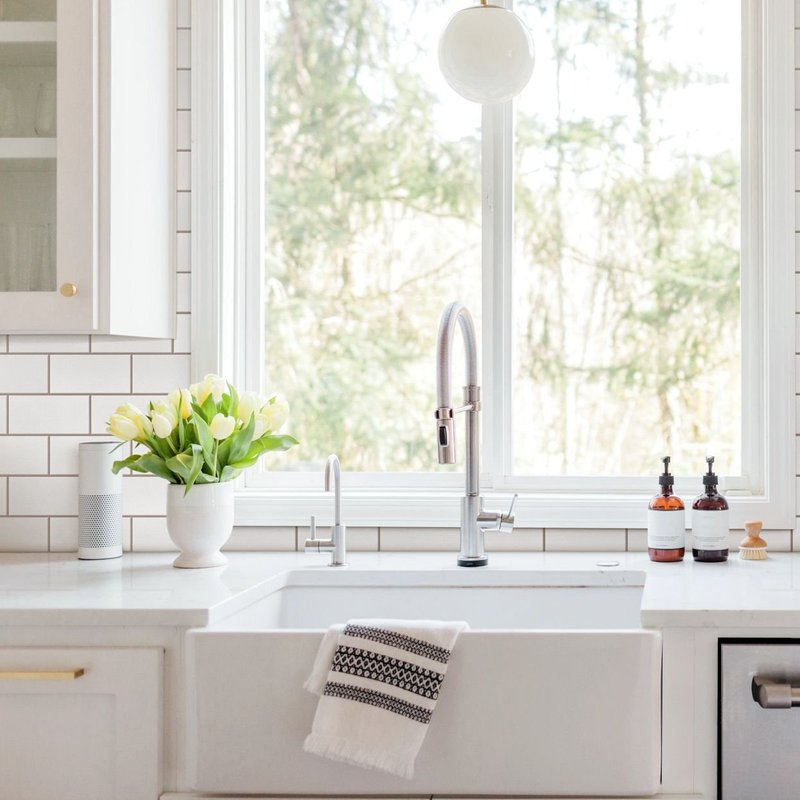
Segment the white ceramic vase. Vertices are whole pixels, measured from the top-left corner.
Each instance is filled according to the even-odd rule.
[[[167,508],[167,526],[170,537],[181,552],[172,564],[177,568],[204,568],[224,565],[228,560],[219,550],[231,536],[234,519],[234,481],[196,485],[184,496],[185,486],[174,484],[168,485]]]

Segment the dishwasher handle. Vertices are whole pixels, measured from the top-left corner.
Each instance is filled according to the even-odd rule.
[[[800,705],[800,686],[796,686],[786,683],[780,683],[771,679],[755,676],[752,681],[751,688],[753,698],[763,709],[789,709]]]

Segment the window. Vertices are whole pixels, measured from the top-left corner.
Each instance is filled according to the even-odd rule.
[[[232,165],[242,214],[232,214],[230,240],[248,251],[239,256],[239,344],[231,358],[250,384],[283,391],[293,407],[292,430],[303,445],[249,478],[248,487],[307,498],[328,452],[339,452],[351,487],[361,487],[364,518],[379,517],[394,489],[415,497],[458,492],[460,468],[437,466],[433,433],[435,337],[440,311],[452,299],[462,299],[474,314],[481,338],[484,403],[482,485],[488,491],[522,490],[520,516],[530,524],[641,524],[641,499],[626,496],[651,490],[661,454],[672,453],[682,493],[692,495],[707,452],[713,452],[743,515],[756,513],[773,525],[787,525],[791,509],[791,460],[792,221],[792,3],[718,0],[516,0],[515,9],[531,27],[538,50],[534,80],[515,103],[481,109],[455,96],[441,78],[436,62],[437,35],[459,5],[452,2],[241,0],[230,14],[239,44]],[[425,522],[450,520],[455,506],[428,498]],[[243,165],[263,158],[263,188]]]
[[[337,452],[348,470],[359,472],[429,472],[436,468],[431,458],[434,401],[433,352],[438,318],[446,303],[458,296],[470,307],[481,328],[481,109],[456,97],[439,74],[436,58],[437,36],[449,17],[448,4],[362,0],[351,2],[263,0],[266,87],[265,342],[264,385],[280,387],[293,408],[293,426],[304,447],[275,466],[282,469],[319,471],[329,452]]]

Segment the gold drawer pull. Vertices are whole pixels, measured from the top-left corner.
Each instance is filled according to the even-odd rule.
[[[58,671],[0,671],[0,680],[74,680],[79,678],[85,674],[85,670],[82,667],[77,669]]]
[[[71,297],[75,296],[78,292],[77,286],[73,283],[64,283],[60,288],[60,293],[65,297]]]

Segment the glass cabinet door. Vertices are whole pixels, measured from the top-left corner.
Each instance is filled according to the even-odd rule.
[[[56,0],[0,0],[0,292],[31,292],[56,291],[56,165],[57,75]]]
[[[0,331],[92,329],[94,322],[94,272],[95,230],[93,197],[95,174],[96,37],[97,11],[94,0],[0,0]]]

